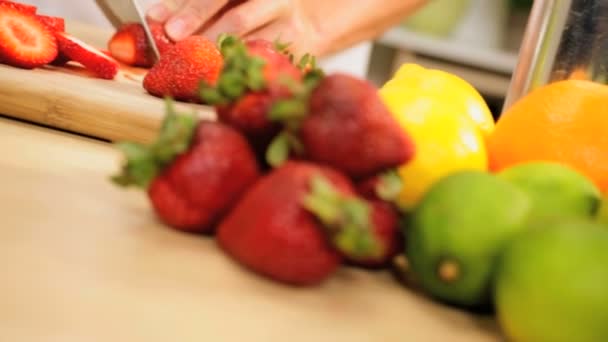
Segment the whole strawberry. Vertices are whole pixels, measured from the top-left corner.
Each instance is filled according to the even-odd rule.
[[[285,82],[288,80],[299,81],[302,75],[299,69],[293,64],[288,56],[279,50],[274,44],[264,40],[253,40],[245,43],[231,36],[227,36],[220,40],[220,47],[225,60],[225,66],[216,87],[206,87],[201,92],[201,96],[206,103],[215,105],[218,116],[220,120],[238,129],[246,135],[257,150],[264,150],[268,143],[279,130],[281,126],[270,121],[268,117],[268,113],[273,103],[279,99],[288,98],[291,93]]]
[[[289,161],[257,182],[246,194],[218,228],[218,241],[222,248],[230,255],[244,265],[258,273],[279,281],[295,285],[314,285],[320,283],[332,274],[340,263],[342,254],[363,257],[377,255],[375,240],[369,231],[370,209],[365,202],[356,197],[352,185],[347,177],[332,169],[305,162]]]
[[[214,43],[201,36],[193,36],[177,43],[163,54],[160,59],[150,70],[144,79],[143,86],[150,94],[160,97],[172,97],[178,100],[195,102],[199,102],[198,90],[201,83],[215,84],[220,74],[223,64],[223,58]]]
[[[157,214],[162,221],[179,230],[194,232],[211,232],[214,226],[236,203],[249,186],[253,184],[260,175],[256,159],[246,140],[239,132],[228,126],[217,122],[203,121],[198,122],[193,117],[176,115],[170,105],[157,142],[149,146],[132,143],[123,143],[118,146],[125,153],[127,160],[120,175],[113,178],[116,183],[123,186],[134,185],[147,189],[149,197]]]
[[[303,94],[299,94],[300,107],[291,102],[277,103],[271,112],[273,119],[291,124],[295,129],[283,133],[298,137],[306,159],[331,166],[344,172],[354,179],[363,179],[406,163],[413,157],[415,149],[413,141],[402,129],[378,95],[377,90],[371,83],[348,75],[338,73],[316,79],[311,88],[303,88]],[[285,155],[280,158],[271,158],[271,165],[280,164]],[[286,149],[273,146],[273,148],[284,151]]]
[[[377,94],[377,90],[371,83],[343,74],[335,74],[324,78],[311,95],[309,105],[309,115],[302,123],[300,130],[300,137],[305,148],[307,157],[312,160],[334,166],[355,178],[362,178],[404,164],[412,158],[414,153],[414,142],[406,135]]]

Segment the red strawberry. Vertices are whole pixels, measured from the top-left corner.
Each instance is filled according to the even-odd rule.
[[[381,251],[379,255],[360,257],[345,255],[345,259],[355,265],[372,268],[375,268],[387,266],[392,259],[401,251],[402,245],[399,227],[399,216],[396,210],[391,204],[381,201],[376,200],[370,202],[372,209],[371,217],[372,221],[374,235],[380,246]]]
[[[274,55],[274,53],[278,52],[277,46],[273,42],[263,39],[250,39],[245,42],[246,46],[249,51],[257,51],[258,55]],[[263,53],[265,49],[266,53]]]
[[[369,218],[366,212],[367,208],[363,202],[356,198],[350,181],[343,175],[329,168],[304,162],[290,161],[261,179],[250,189],[227,217],[223,220],[218,229],[218,241],[222,248],[236,260],[258,273],[279,281],[295,285],[314,285],[323,281],[335,271],[341,260],[340,255],[335,248],[348,253],[369,253],[374,252],[375,243],[364,229],[369,229],[365,224]]]
[[[120,28],[112,37],[108,43],[109,50],[114,58],[128,65],[148,68],[154,65],[154,57],[148,42],[144,27],[139,23],[127,23]],[[163,54],[174,45],[166,35],[162,25],[155,22],[149,22],[149,27],[158,49],[159,54]]]
[[[24,4],[11,1],[1,0],[0,1],[0,6],[5,6],[14,8],[24,13],[33,14],[31,15],[36,14],[37,10],[37,7],[32,5]]]
[[[247,51],[251,56],[260,58],[265,61],[262,71],[263,73],[267,88],[275,86],[280,86],[280,88],[285,88],[278,82],[281,81],[281,77],[288,77],[293,80],[300,80],[302,76],[301,72],[291,61],[288,55],[287,55],[274,43],[259,39],[254,40],[250,40],[246,42]]]
[[[56,66],[63,66],[69,62],[70,62],[71,59],[62,53],[60,51],[57,56],[50,64]]]
[[[152,36],[156,43],[160,55],[164,54],[170,49],[174,46],[174,44],[167,35],[164,29],[164,24],[152,21],[148,21],[149,26]]]
[[[223,63],[223,58],[214,44],[202,36],[193,36],[175,44],[175,46],[167,51],[147,74],[144,80],[143,87],[151,94],[159,97],[168,96],[180,100],[197,102],[199,87],[202,81],[211,85],[215,83],[221,71]]]
[[[61,32],[65,32],[65,20],[62,18],[58,17],[54,17],[41,15],[37,15],[38,20],[39,20],[48,27],[51,31],[56,32],[56,31]]]
[[[297,126],[297,133],[304,148],[307,159],[334,167],[357,179],[365,178],[407,162],[413,157],[415,150],[413,141],[402,129],[393,117],[379,96],[376,89],[370,82],[343,74],[335,74],[323,78],[315,87],[304,102],[303,107],[295,114],[306,113]]]
[[[393,203],[400,194],[402,190],[403,184],[402,179],[396,171],[388,171],[383,174],[374,176],[357,184],[357,189],[360,195],[369,200],[379,200]]]
[[[37,19],[35,15],[24,12],[11,5],[4,3],[0,7],[0,58],[4,63],[18,67],[31,69],[42,66],[49,63],[56,58],[58,52],[56,39],[47,27]]]
[[[131,143],[124,143],[119,145],[128,158],[121,175],[115,177],[114,181],[120,185],[137,185],[147,189],[150,200],[159,218],[168,225],[180,230],[194,232],[210,232],[214,226],[232,207],[249,186],[253,184],[259,176],[257,161],[246,140],[239,132],[224,124],[208,121],[197,122],[196,118],[189,116],[178,116],[169,105],[162,129],[157,141],[150,146]]]
[[[370,201],[374,208],[373,216],[374,230],[376,237],[384,247],[382,257],[374,259],[356,259],[350,258],[350,262],[357,265],[367,267],[377,267],[387,266],[403,247],[403,239],[399,227],[399,212],[395,204],[395,199],[400,195],[403,185],[400,177],[395,171],[390,171],[381,175],[375,176],[359,183],[357,187],[359,194]]]
[[[112,56],[119,61],[132,66],[145,67],[151,67],[154,62],[154,57],[152,56],[145,31],[143,27],[140,23],[131,23],[122,26],[111,38],[108,44],[108,48]]]
[[[272,122],[268,119],[268,113],[272,105],[276,100],[289,97],[291,93],[289,89],[282,81],[287,78],[296,81],[300,80],[302,76],[300,70],[292,64],[288,57],[274,48],[272,43],[262,40],[255,40],[244,43],[233,37],[227,37],[220,43],[223,54],[226,58],[225,67],[215,89],[211,88],[203,90],[201,94],[205,102],[216,105],[217,114],[220,120],[240,130],[246,135],[257,150],[264,150],[272,138],[280,130],[280,125]]]
[[[119,65],[114,59],[105,55],[95,48],[68,34],[61,32],[57,32],[56,36],[60,52],[72,60],[81,64],[87,69],[93,72],[98,77],[106,79],[113,79],[116,75],[118,73]]]
[[[65,21],[63,18],[40,15],[37,15],[37,18],[44,24],[53,32],[65,32]],[[71,60],[61,52],[59,52],[57,56],[50,64],[57,66],[63,66]]]
[[[325,78],[312,93],[309,103],[309,116],[301,123],[300,136],[305,148],[307,157],[313,160],[331,165],[356,178],[366,177],[403,164],[412,158],[415,150],[413,141],[402,130],[380,98],[375,87],[370,83],[344,74],[335,74]]]
[[[371,200],[375,200],[380,199],[379,192],[379,186],[381,186],[381,179],[376,176],[365,180],[357,184],[357,190],[360,195],[367,199]]]

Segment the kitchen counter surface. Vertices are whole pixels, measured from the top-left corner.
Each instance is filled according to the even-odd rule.
[[[166,228],[157,222],[141,192],[115,188],[107,179],[120,166],[120,156],[106,143],[0,117],[0,261],[3,272],[0,290],[0,341],[181,341],[384,341],[499,341],[494,321],[437,304],[401,286],[387,272],[372,273],[345,267],[320,288],[298,289],[277,284],[248,272],[223,255],[212,239],[180,233]]]

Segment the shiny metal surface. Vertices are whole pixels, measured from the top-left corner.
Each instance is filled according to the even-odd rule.
[[[535,0],[521,47],[518,62],[513,74],[510,87],[504,104],[503,111],[507,109],[518,100],[534,89],[549,83],[570,78],[582,78],[602,83],[608,83],[608,0]]]
[[[149,26],[146,20],[144,11],[137,0],[95,0],[97,4],[111,23],[117,28],[121,26],[122,24],[130,22],[138,22],[142,24],[146,33],[146,36],[152,51],[158,61],[160,55],[156,44],[151,33]]]

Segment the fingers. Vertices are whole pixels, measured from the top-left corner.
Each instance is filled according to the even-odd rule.
[[[226,33],[242,36],[258,29],[279,18],[289,10],[289,0],[249,0],[229,10],[204,32],[203,35],[213,41],[221,34]]]
[[[231,0],[162,0],[164,1],[154,6],[149,10],[148,14],[150,18],[161,22],[165,22],[165,30],[168,36],[174,41],[178,41],[188,37],[195,33],[202,27],[227,4]]]
[[[174,13],[179,9],[186,0],[163,0],[150,7],[146,13],[147,17],[155,21],[162,22],[166,22],[171,16]]]

